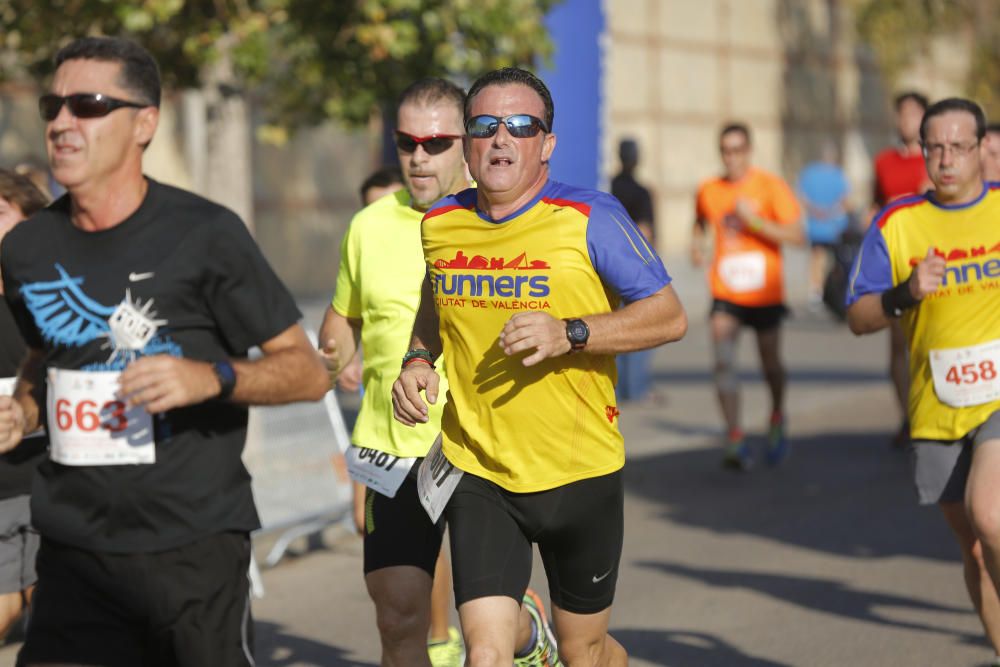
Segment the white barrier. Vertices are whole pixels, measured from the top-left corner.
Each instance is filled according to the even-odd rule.
[[[322,402],[252,408],[244,461],[253,478],[253,490],[262,525],[259,533],[280,533],[264,562],[269,567],[280,561],[292,540],[318,532],[350,516],[352,498],[350,483],[343,460],[343,452],[351,444],[335,393],[331,390]]]

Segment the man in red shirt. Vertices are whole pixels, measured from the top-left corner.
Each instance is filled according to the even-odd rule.
[[[930,186],[920,143],[920,125],[928,103],[927,98],[920,93],[909,91],[898,95],[895,100],[896,126],[900,141],[898,145],[887,148],[876,156],[874,166],[875,177],[874,204],[879,209],[898,197],[925,192]],[[893,447],[903,447],[909,440],[909,426],[906,417],[909,382],[907,354],[904,333],[896,321],[890,327],[890,362],[889,371],[900,407],[902,418],[900,429],[892,441]]]

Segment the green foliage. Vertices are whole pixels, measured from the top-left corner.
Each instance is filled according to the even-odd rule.
[[[965,93],[980,103],[995,116],[1000,114],[1000,6],[993,0],[851,0],[860,37],[872,48],[883,75],[892,84],[901,72],[917,58],[929,54],[930,42],[937,37],[950,37],[958,47],[967,49],[966,55],[970,65],[965,84]]]
[[[232,87],[261,101],[270,120],[289,128],[333,117],[354,124],[364,124],[377,109],[391,107],[397,95],[409,82],[424,76],[450,76],[461,82],[488,69],[509,64],[528,65],[551,54],[552,48],[543,24],[544,16],[557,0],[0,0],[0,63],[15,63],[0,70],[0,79],[17,75],[17,70],[39,79],[50,74],[52,54],[75,37],[91,34],[126,35],[148,47],[160,63],[166,85],[177,88],[201,85],[208,66],[227,54],[235,69]]]

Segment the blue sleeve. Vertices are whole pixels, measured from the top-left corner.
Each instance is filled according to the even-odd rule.
[[[893,287],[892,270],[887,247],[880,227],[876,218],[869,228],[851,270],[846,297],[846,306],[850,306],[862,296],[873,293],[881,293]]]
[[[628,303],[642,299],[652,295],[670,283],[671,279],[659,257],[646,241],[620,203],[610,197],[599,199],[592,205],[587,230],[587,245],[591,261],[602,281]]]

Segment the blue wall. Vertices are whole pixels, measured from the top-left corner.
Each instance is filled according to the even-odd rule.
[[[597,189],[599,183],[602,109],[602,55],[600,49],[600,38],[605,28],[605,19],[601,0],[564,0],[552,10],[546,21],[555,49],[552,68],[540,70],[539,74],[549,87],[553,97],[555,109],[554,132],[557,136],[557,144],[551,165],[552,178],[572,185]]]

